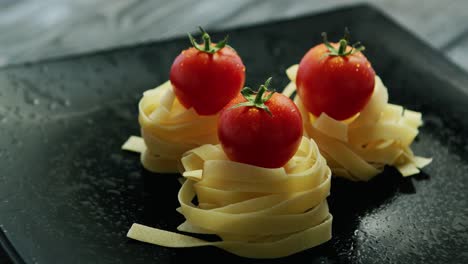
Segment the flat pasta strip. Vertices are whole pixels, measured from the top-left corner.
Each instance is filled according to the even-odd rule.
[[[252,258],[275,258],[287,256],[318,245],[331,239],[331,227],[332,219],[326,199],[330,192],[331,171],[313,140],[304,137],[298,150],[287,166],[277,169],[270,169],[229,161],[225,155],[218,154],[222,151],[221,145],[205,145],[185,153],[183,159],[185,181],[178,194],[178,199],[181,206],[178,210],[187,220],[178,227],[179,231],[201,234],[215,234],[223,240],[215,242],[209,242],[189,236],[136,224],[131,227],[127,236],[140,241],[168,247],[186,247],[215,246],[240,256]],[[198,204],[192,202],[197,196]]]
[[[214,144],[218,143],[217,134],[217,115],[205,116],[200,116],[192,109],[187,109],[180,104],[175,95],[172,89],[171,83],[168,81],[163,84],[153,89],[144,92],[143,97],[139,103],[139,121],[141,128],[141,134],[144,140],[145,149],[139,142],[139,147],[131,149],[124,145],[126,150],[136,151],[141,153],[141,161],[144,167],[152,172],[173,173],[178,172],[181,166],[180,159],[183,153],[189,150],[205,144]]]
[[[432,160],[415,156],[410,147],[419,132],[419,127],[423,124],[421,113],[405,109],[401,106],[388,103],[388,92],[380,78],[375,76],[375,88],[370,100],[361,112],[351,119],[343,121],[338,121],[325,114],[316,117],[307,111],[298,96],[294,98],[303,118],[304,134],[314,139],[328,162],[334,174],[351,180],[366,181],[380,173],[385,165],[395,166],[404,177],[419,173],[420,169],[428,165]],[[287,86],[289,94],[293,94],[296,88],[295,82],[298,66],[294,65],[285,71],[291,81]]]
[[[130,136],[128,140],[123,144],[121,148],[124,150],[140,153],[142,153],[146,150],[146,146],[144,142],[143,138],[136,136]]]

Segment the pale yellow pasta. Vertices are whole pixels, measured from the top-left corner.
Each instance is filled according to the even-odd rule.
[[[186,152],[181,161],[184,168],[183,176],[186,178],[179,192],[178,198],[181,206],[177,211],[184,215],[186,221],[178,227],[179,231],[202,234],[215,234],[223,240],[216,242],[209,242],[189,236],[166,231],[137,224],[133,224],[128,233],[128,237],[141,241],[168,247],[184,247],[215,246],[240,256],[252,258],[275,258],[287,256],[323,243],[331,239],[331,229],[332,217],[329,212],[326,197],[329,196],[331,172],[313,140],[304,137],[296,154],[283,168],[270,169],[229,161],[219,145],[205,145]],[[191,202],[197,196],[198,204]]]
[[[217,121],[217,115],[205,116],[200,116],[192,109],[187,109],[180,104],[173,91],[170,82],[168,81],[158,87],[145,92],[139,104],[139,121],[141,128],[141,134],[144,139],[146,148],[141,155],[141,161],[144,167],[149,170],[155,172],[178,172],[179,168],[179,161],[183,153],[189,150],[204,144],[215,144],[218,142],[216,129]]]
[[[415,156],[409,147],[419,133],[418,128],[423,124],[421,113],[408,110],[401,106],[388,103],[388,93],[380,78],[376,75],[374,92],[369,102],[359,114],[349,120],[338,121],[323,113],[317,118],[306,110],[298,95],[294,100],[302,115],[305,134],[315,140],[335,175],[344,177],[352,180],[367,181],[382,171],[385,165],[395,166],[404,177],[419,173],[420,169],[429,164],[432,160]],[[293,94],[296,89],[295,83],[298,66],[293,64],[286,72],[291,82],[286,86],[284,93],[289,96]]]

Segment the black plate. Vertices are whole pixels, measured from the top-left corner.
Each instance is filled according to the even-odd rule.
[[[121,145],[130,134],[138,134],[137,104],[142,92],[166,80],[173,58],[190,43],[186,38],[115,50],[96,54],[0,69],[0,224],[4,234],[0,240],[15,262],[37,263],[169,263],[196,260],[234,262],[262,262],[239,258],[215,248],[169,249],[128,240],[125,235],[133,221],[173,231],[183,219],[175,210],[177,206],[176,194],[179,186],[175,175],[155,175],[142,170],[137,155],[119,150]],[[425,124],[413,148],[419,154],[433,157],[435,161],[418,176],[403,179],[394,169],[387,168],[384,173],[368,183],[355,183],[333,178],[330,209],[334,217],[332,241],[279,261],[318,263],[378,263],[387,262],[410,263],[468,263],[468,144],[468,76],[442,55],[417,39],[374,8],[367,6],[357,6],[335,11],[288,21],[239,29],[215,34],[214,38],[219,39],[226,33],[230,34],[231,43],[241,55],[247,68],[247,84],[257,86],[272,74],[274,87],[283,87],[288,81],[283,71],[290,65],[296,63],[311,46],[319,42],[321,31],[328,31],[332,40],[341,37],[344,26],[349,26],[355,39],[361,40],[367,47],[366,54],[389,89],[391,101],[424,113]]]

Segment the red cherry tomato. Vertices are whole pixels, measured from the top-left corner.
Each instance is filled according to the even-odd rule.
[[[171,68],[170,75],[170,79],[176,96],[183,106],[187,108],[193,107],[196,112],[201,115],[212,115],[217,113],[239,93],[243,86],[245,81],[245,67],[241,59],[234,49],[226,45],[227,38],[217,44],[212,44],[209,36],[202,28],[204,44],[200,45],[189,35],[191,41],[194,46],[187,49],[177,56]]]
[[[324,34],[324,40],[325,44],[318,45],[309,50],[301,60],[298,71],[296,81],[298,94],[307,110],[316,116],[325,113],[331,117],[338,120],[343,120],[351,117],[360,112],[369,101],[374,89],[375,73],[370,63],[362,53],[363,47],[352,47],[347,45],[347,35],[338,43],[328,43]]]
[[[234,161],[267,168],[276,168],[284,166],[298,149],[302,136],[303,129],[301,116],[298,109],[291,99],[281,94],[277,93],[268,92],[267,88],[270,78],[260,89],[256,95],[250,88],[244,88],[241,95],[238,96],[226,106],[226,108],[221,112],[218,123],[218,136],[224,151],[230,159]]]

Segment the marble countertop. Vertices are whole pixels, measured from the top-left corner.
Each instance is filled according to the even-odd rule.
[[[353,4],[367,2],[379,8],[432,46],[441,50],[455,63],[468,71],[468,0],[451,0],[447,1],[427,0],[408,1],[404,0],[374,0],[370,1],[338,0],[323,1],[315,0],[217,0],[174,0],[170,1],[164,0],[44,0],[40,1],[24,0],[2,0],[0,6],[0,65],[4,65],[106,49],[119,46],[175,37],[197,29],[193,25],[202,25],[208,30],[229,28],[245,25],[289,18]]]

